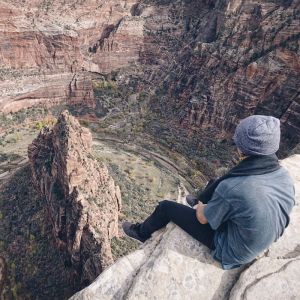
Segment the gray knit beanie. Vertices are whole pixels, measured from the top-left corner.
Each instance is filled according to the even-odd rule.
[[[253,115],[241,120],[236,128],[235,133],[233,138],[235,143],[240,150],[246,155],[268,155],[273,154],[279,149],[280,137],[280,120],[274,117],[261,115]]]

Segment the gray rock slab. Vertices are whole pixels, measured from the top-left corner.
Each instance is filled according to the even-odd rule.
[[[300,209],[299,205],[300,199],[300,155],[294,155],[282,161],[281,164],[288,169],[294,180],[296,192],[296,203],[291,215],[291,221],[283,236],[252,263],[244,267],[228,271],[224,271],[218,263],[212,259],[208,249],[175,225],[171,223],[157,233],[138,250],[120,259],[104,272],[89,286],[73,296],[71,300],[82,300],[87,299],[91,300],[126,299],[132,300],[155,299],[194,299],[217,300],[222,299],[239,300],[243,299],[252,300],[283,300],[300,299]],[[178,201],[184,203],[185,191],[182,186]]]

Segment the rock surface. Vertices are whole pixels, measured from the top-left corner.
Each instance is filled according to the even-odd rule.
[[[60,102],[74,104],[79,95],[81,105],[91,108],[93,104],[93,91],[91,87],[90,72],[106,74],[138,60],[143,40],[143,19],[132,14],[138,1],[103,1],[99,0],[71,1],[48,1],[40,0],[34,1],[22,0],[8,1],[0,1],[0,78],[2,87],[0,94],[0,111],[7,112],[14,111],[41,103],[47,105],[52,105]]]
[[[299,85],[300,63],[299,42],[300,36],[299,5],[298,1],[266,1],[262,0],[248,1],[230,1],[192,1],[185,4],[183,13],[186,23],[180,35],[180,40],[175,40],[174,33],[168,32],[168,27],[158,35],[153,34],[148,38],[152,41],[156,40],[157,57],[161,58],[156,70],[151,72],[148,79],[153,87],[156,83],[156,96],[151,104],[153,110],[157,112],[161,118],[173,123],[202,134],[209,129],[217,136],[226,136],[227,132],[232,132],[239,120],[252,114],[270,114],[281,119],[283,135],[282,148],[289,149],[294,147],[300,142],[299,103]],[[178,13],[174,7],[174,16]],[[170,10],[168,16],[172,20]]]
[[[249,265],[229,271],[224,271],[217,262],[212,259],[207,248],[196,241],[174,224],[168,224],[166,228],[154,234],[152,238],[138,250],[119,260],[104,272],[89,286],[73,296],[71,300],[122,299],[230,299],[234,300],[241,299],[298,299],[300,294],[299,280],[300,276],[300,223],[300,210],[299,206],[300,196],[300,155],[295,155],[282,161],[282,165],[287,168],[295,181],[296,193],[296,205],[293,209],[290,223],[283,236],[262,255]],[[183,188],[178,200],[183,202],[184,194]]]
[[[110,244],[110,240],[118,234],[118,214],[121,208],[121,197],[119,187],[115,185],[113,179],[109,176],[107,168],[95,160],[91,154],[92,138],[88,129],[81,127],[77,120],[66,111],[60,115],[57,122],[52,129],[45,128],[28,148],[28,154],[33,176],[34,184],[45,200],[45,206],[47,210],[47,216],[50,221],[57,247],[69,254],[69,259],[66,263],[67,267],[74,269],[74,276],[79,276],[81,283],[85,285],[93,280],[107,267],[113,262]]]
[[[7,278],[7,267],[6,262],[4,258],[0,256],[0,294],[1,300],[4,296],[4,287],[9,286]]]

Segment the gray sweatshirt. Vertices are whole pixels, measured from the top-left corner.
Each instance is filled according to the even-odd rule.
[[[204,210],[204,214],[212,228],[217,231],[214,238],[215,249],[212,253],[213,257],[221,263],[224,269],[231,269],[252,261],[255,257],[266,249],[283,234],[285,228],[289,222],[289,215],[295,203],[295,192],[293,182],[287,170],[282,167],[278,170],[267,174],[236,177],[225,179],[219,184],[210,200]]]

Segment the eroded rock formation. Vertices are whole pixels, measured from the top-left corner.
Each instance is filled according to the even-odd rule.
[[[300,197],[300,155],[296,155],[282,161],[282,165],[287,168],[295,181],[296,193],[296,205],[293,209],[291,216],[291,221],[283,236],[263,254],[250,264],[244,267],[227,271],[223,270],[217,262],[213,260],[207,248],[195,240],[175,225],[171,223],[167,225],[166,229],[156,233],[141,249],[120,259],[103,273],[89,286],[73,296],[72,300],[128,299],[223,299],[238,300],[245,299],[249,300],[262,299],[296,299],[300,294],[300,287],[299,283],[300,271],[299,265],[300,261],[300,209],[299,205]],[[177,200],[184,201],[184,192]]]
[[[66,111],[60,115],[56,125],[51,129],[45,128],[27,149],[32,171],[34,184],[43,196],[47,213],[47,217],[50,221],[57,246],[60,250],[65,251],[69,254],[69,259],[66,263],[67,267],[74,268],[75,276],[79,276],[82,283],[86,284],[91,281],[113,262],[110,245],[111,238],[118,235],[118,213],[121,207],[121,197],[119,187],[115,185],[113,179],[109,176],[107,168],[95,160],[91,154],[92,138],[88,129],[81,127],[77,120]]]
[[[123,67],[138,60],[143,40],[143,20],[133,13],[138,1],[111,1],[96,0],[74,1],[46,1],[42,0],[34,1],[5,1],[0,1],[0,77],[1,81],[0,104],[0,111],[7,112],[14,111],[41,103],[45,105],[53,105],[61,102],[71,104],[80,102],[81,106],[92,108],[94,104],[94,97],[89,72],[95,72],[106,74]],[[77,79],[77,86],[73,85]]]
[[[151,104],[160,116],[176,124],[180,123],[183,127],[201,132],[206,131],[209,127],[216,136],[226,136],[227,132],[232,132],[240,119],[252,114],[271,114],[281,119],[283,132],[283,146],[293,148],[300,141],[299,94],[300,57],[299,46],[300,35],[299,6],[298,1],[241,1],[230,0],[226,1],[193,1],[185,3],[183,17],[186,23],[179,36],[169,32],[168,27],[160,34],[153,34],[148,38],[156,42],[157,53],[155,57],[159,59],[161,67],[150,73],[149,78],[154,86],[156,82],[156,100]],[[175,6],[175,16],[179,14],[179,8]],[[169,9],[168,16],[172,21]]]
[[[290,150],[299,142],[300,131],[299,116],[299,78],[300,71],[299,50],[300,26],[298,1],[269,1],[265,0],[243,1],[234,0],[214,1],[168,1],[144,0],[116,1],[112,0],[58,1],[1,0],[0,5],[0,78],[0,111],[8,112],[40,103],[56,104],[62,101],[88,107],[91,115],[95,106],[91,78],[92,74],[105,75],[126,86],[134,94],[149,90],[150,113],[156,112],[170,124],[198,131],[213,129],[216,135],[223,136],[232,131],[239,120],[253,113],[274,115],[282,120],[285,149]]]

